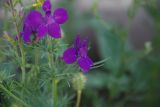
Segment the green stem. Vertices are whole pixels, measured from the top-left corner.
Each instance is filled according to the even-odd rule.
[[[51,70],[51,71],[55,73],[57,70],[54,64],[53,57],[53,52],[52,41],[49,37],[47,40],[48,40],[48,63],[49,67]],[[54,75],[52,82],[52,91],[53,103],[53,107],[57,107],[57,95],[58,97],[57,89],[58,81],[55,77]]]
[[[29,105],[22,100],[16,96],[6,88],[1,84],[0,83],[0,88],[6,92],[7,94],[13,98],[18,101],[26,107],[29,107]]]
[[[54,69],[53,65],[54,67],[53,56],[52,43],[51,38],[48,37],[47,39],[48,43],[48,64],[50,69],[53,70]]]
[[[20,37],[20,33],[17,20],[16,21],[17,17],[15,16],[17,16],[15,12],[14,13],[14,9],[12,1],[10,0],[11,11],[13,19],[15,24],[16,30],[18,37],[18,43],[20,51],[22,64],[21,66],[22,74],[22,83],[26,82],[25,81],[25,72],[26,74],[25,69],[25,54],[23,49],[23,45],[21,40]],[[18,50],[17,51],[18,53]]]
[[[36,74],[36,78],[39,73],[39,50],[37,49],[35,49],[35,53],[37,53],[35,56],[35,60],[36,72],[35,71]]]
[[[58,95],[57,90],[58,80],[54,79],[52,81],[52,87],[53,99],[53,107],[57,107],[57,93]]]
[[[21,54],[21,56],[22,60],[21,58],[22,62],[21,68],[22,72],[22,82],[24,85],[25,81],[25,77],[26,73],[25,68],[25,56],[24,51],[22,45],[20,48]]]
[[[76,107],[80,107],[81,95],[82,91],[80,90],[77,91],[77,96]]]
[[[53,70],[54,63],[53,62],[53,57],[52,53],[49,53],[48,51],[48,64],[50,69]]]
[[[21,67],[22,73],[22,84],[26,83],[25,82],[25,74],[26,76],[25,68],[23,67]]]

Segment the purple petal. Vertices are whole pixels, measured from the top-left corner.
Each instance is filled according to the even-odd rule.
[[[64,51],[63,55],[63,59],[65,63],[70,64],[74,63],[75,62],[77,58],[76,53],[76,49],[74,48],[68,48],[68,49]]]
[[[80,57],[80,60],[79,58],[78,63],[81,69],[85,72],[89,71],[92,65],[93,65],[93,61],[87,56],[88,57]]]
[[[74,46],[78,51],[81,45],[81,39],[79,35],[77,36],[76,37],[74,42]]]
[[[51,8],[52,6],[50,0],[46,0],[43,4],[42,9],[43,7],[43,9],[46,13],[48,15],[52,14],[51,13]]]
[[[30,27],[25,27],[24,30],[24,38],[23,36],[24,42],[28,43],[32,42],[30,40],[31,32],[29,28]]]
[[[82,42],[81,43],[81,47],[86,48],[88,49],[88,45],[89,41],[87,37],[85,40],[84,38]]]
[[[78,56],[79,55],[82,57],[86,57],[88,52],[88,49],[85,47],[81,47],[83,48],[79,48],[78,52]]]
[[[78,54],[82,57],[86,57],[88,52],[88,43],[87,39],[84,39],[81,43],[81,45],[78,51]]]
[[[61,30],[59,24],[55,23],[51,23],[53,24],[49,24],[48,27],[48,33],[51,37],[56,38],[61,38]]]
[[[66,9],[64,8],[57,8],[54,12],[53,16],[55,20],[57,23],[61,24],[65,23],[68,19],[68,13]]]
[[[24,23],[25,25],[30,26],[30,28],[33,30],[31,31],[36,31],[37,29],[44,21],[43,17],[41,13],[35,10],[31,11],[26,17]]]
[[[46,24],[47,25],[54,23],[55,23],[55,22],[54,18],[50,15],[51,16],[45,16],[45,19],[44,17]]]
[[[83,39],[82,41],[79,35],[77,35],[75,40],[74,43],[74,47],[79,50],[81,48],[87,48],[88,50],[88,39]]]
[[[38,38],[41,39],[46,35],[47,31],[47,27],[43,24],[38,28]]]

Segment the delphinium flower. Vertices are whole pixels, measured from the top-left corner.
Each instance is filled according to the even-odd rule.
[[[24,38],[23,36],[23,38],[25,42],[30,43],[31,42],[30,37],[31,39],[31,34],[39,34],[37,35],[41,36],[46,34],[42,31],[45,31],[40,27],[43,26],[44,22],[44,19],[42,15],[39,11],[35,10],[34,10],[30,12],[29,11],[29,15],[28,13],[24,20],[23,33]]]
[[[51,11],[52,6],[50,0],[46,0],[43,5],[42,7],[45,12],[45,16],[44,21],[45,19],[45,24],[42,29],[47,29],[44,31],[48,32],[49,35],[54,38],[60,38],[61,36],[61,31],[60,24],[64,24],[68,19],[68,11],[67,13],[66,9],[62,8],[57,8],[54,12],[52,16]],[[39,38],[41,38],[44,36],[39,36]]]
[[[81,69],[85,72],[89,71],[92,66],[93,66],[93,62],[87,54],[88,52],[88,39],[83,39],[83,40],[79,37],[81,36],[77,36],[74,42],[74,43],[73,47],[71,47],[69,48],[64,51],[62,59],[63,59],[66,64],[71,64],[75,62],[77,62]]]
[[[62,8],[57,8],[54,12],[52,16],[51,11],[51,6],[52,8],[50,0],[46,0],[43,4],[43,6],[42,7],[45,13],[45,17],[43,17],[41,13],[39,11],[35,10],[30,11],[27,15],[24,20],[23,33],[23,37],[25,42],[30,43],[31,41],[31,34],[35,34],[35,38],[33,39],[38,40],[42,39],[48,32],[49,36],[50,36],[54,38],[60,38],[61,36],[61,31],[60,24],[64,24],[68,19],[68,11],[67,13],[66,9]]]

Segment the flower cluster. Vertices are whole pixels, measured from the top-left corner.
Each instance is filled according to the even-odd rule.
[[[45,11],[45,16],[42,15],[39,11],[35,10],[30,11],[26,16],[24,20],[23,33],[23,38],[26,43],[30,43],[31,41],[31,34],[35,34],[35,39],[42,39],[48,32],[48,35],[54,38],[60,38],[61,36],[61,32],[60,25],[65,23],[68,19],[68,14],[66,10],[67,9],[61,8],[57,8],[53,13],[52,15],[51,11],[51,7],[52,7],[50,0],[46,0],[43,4],[43,6],[42,6],[44,13]]]
[[[31,35],[34,34],[35,36],[34,40],[39,40],[41,39],[47,34],[52,37],[55,38],[61,38],[61,30],[60,25],[65,23],[68,19],[68,12],[63,8],[57,8],[52,14],[51,10],[52,6],[50,0],[46,0],[43,4],[42,8],[45,13],[45,16],[42,15],[39,11],[35,10],[30,11],[26,16],[24,20],[23,33],[22,31],[20,36],[22,37],[22,33],[23,35],[24,42],[28,43],[32,42],[31,39]],[[63,61],[67,64],[71,64],[75,62],[77,62],[81,69],[85,72],[89,71],[92,65],[93,65],[93,61],[89,58],[87,54],[88,50],[88,39],[81,40],[80,36],[77,36],[74,42],[74,46],[69,48],[63,53],[63,58],[62,56]]]

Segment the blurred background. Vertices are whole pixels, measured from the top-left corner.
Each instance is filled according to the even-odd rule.
[[[62,26],[65,34],[64,38],[67,43],[71,44],[74,37],[78,34],[85,36],[89,36],[91,41],[89,54],[94,62],[102,60],[108,58],[108,59],[104,65],[100,67],[92,69],[90,72],[85,74],[87,77],[87,82],[86,87],[83,92],[82,97],[81,107],[148,107],[159,107],[160,105],[160,62],[160,0],[53,0],[54,4],[53,8],[57,7],[62,6],[68,9],[70,19],[67,23]],[[0,35],[2,36],[4,31],[10,32],[8,31],[14,32],[12,26],[8,20],[10,15],[5,9],[3,4],[4,0],[0,0]],[[23,0],[23,4],[28,5],[34,3],[34,0]],[[17,8],[21,10],[23,8],[17,5]]]

